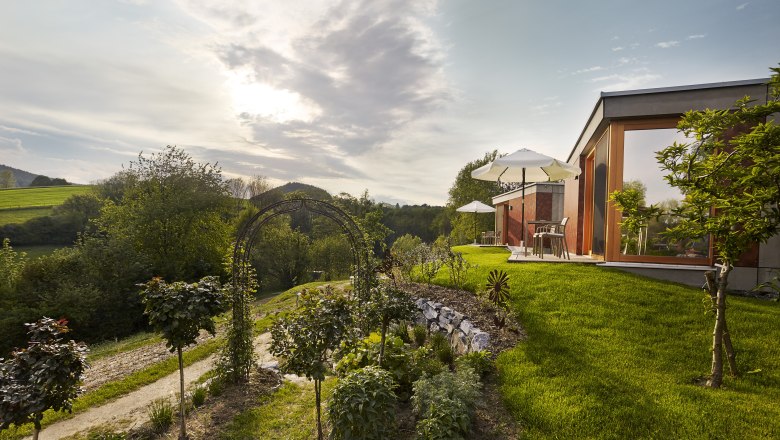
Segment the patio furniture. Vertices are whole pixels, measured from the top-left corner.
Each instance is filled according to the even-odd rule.
[[[571,259],[565,237],[565,228],[568,221],[568,217],[564,217],[560,223],[544,225],[541,226],[534,235],[534,254],[538,250],[538,254],[543,260],[544,251],[543,244],[545,238],[550,239],[551,253],[561,259],[565,255],[566,259]]]
[[[493,231],[486,231],[482,233],[481,245],[495,245],[496,241],[495,240],[495,232]]]
[[[498,230],[500,231],[495,231],[494,244],[497,245],[501,245],[502,243],[501,239],[502,231]]]
[[[537,220],[529,221],[528,220],[527,224],[534,227],[534,231],[532,237],[532,255],[540,255],[543,251],[543,239],[541,239],[541,234],[546,233],[553,232],[552,227],[559,224],[559,221]]]

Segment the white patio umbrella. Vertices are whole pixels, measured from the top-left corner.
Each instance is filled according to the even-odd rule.
[[[474,212],[474,242],[476,245],[477,238],[476,214],[479,213],[495,212],[495,208],[475,200],[466,205],[460,207],[455,210],[461,212]]]
[[[577,167],[529,149],[524,148],[508,155],[498,158],[491,163],[472,171],[471,176],[476,179],[503,182],[521,182],[521,225],[523,229],[523,244],[527,256],[527,234],[524,216],[524,207],[525,185],[529,182],[537,182],[556,181],[579,175],[581,170]]]

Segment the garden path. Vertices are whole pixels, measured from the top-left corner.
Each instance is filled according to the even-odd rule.
[[[52,439],[58,439],[80,433],[101,425],[111,425],[118,429],[128,429],[139,426],[148,420],[147,407],[153,401],[160,398],[170,398],[175,402],[175,394],[179,388],[179,371],[162,378],[156,382],[145,386],[118,399],[97,407],[91,408],[68,419],[57,422],[47,427],[41,431],[41,438]],[[216,360],[216,354],[184,368],[185,386],[189,386],[201,376],[213,368]],[[264,333],[257,337],[254,342],[257,360],[260,365],[274,361],[268,349],[271,340],[270,333]]]

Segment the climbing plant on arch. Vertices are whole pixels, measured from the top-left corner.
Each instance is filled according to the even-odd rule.
[[[351,248],[354,272],[353,294],[358,301],[364,300],[369,297],[374,275],[371,260],[371,251],[367,243],[365,234],[350,214],[331,203],[325,201],[306,198],[292,198],[269,205],[250,218],[239,231],[233,253],[232,270],[232,304],[233,314],[226,350],[223,356],[223,367],[233,381],[246,380],[250,371],[252,359],[245,351],[252,349],[251,338],[252,325],[246,302],[246,292],[252,290],[255,282],[250,262],[252,251],[257,243],[260,230],[276,217],[301,210],[305,210],[328,218],[338,225],[348,240]]]

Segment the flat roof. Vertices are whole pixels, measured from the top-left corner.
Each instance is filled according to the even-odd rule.
[[[768,85],[770,78],[759,78],[744,80],[666,87],[607,92],[602,92],[578,137],[566,161],[570,164],[577,151],[583,149],[592,136],[598,131],[598,127],[610,120],[626,117],[634,117],[682,114],[686,111],[696,109],[699,104],[715,106],[711,108],[720,108],[724,105],[731,105],[745,95],[726,96],[730,93],[718,94],[714,89],[743,88],[752,88]],[[751,96],[752,98],[766,99],[766,96]],[[671,94],[668,99],[660,96],[667,93]],[[645,108],[645,112],[636,110]],[[691,102],[685,107],[684,102]],[[730,92],[734,94],[740,90]],[[589,138],[585,139],[587,133]]]

